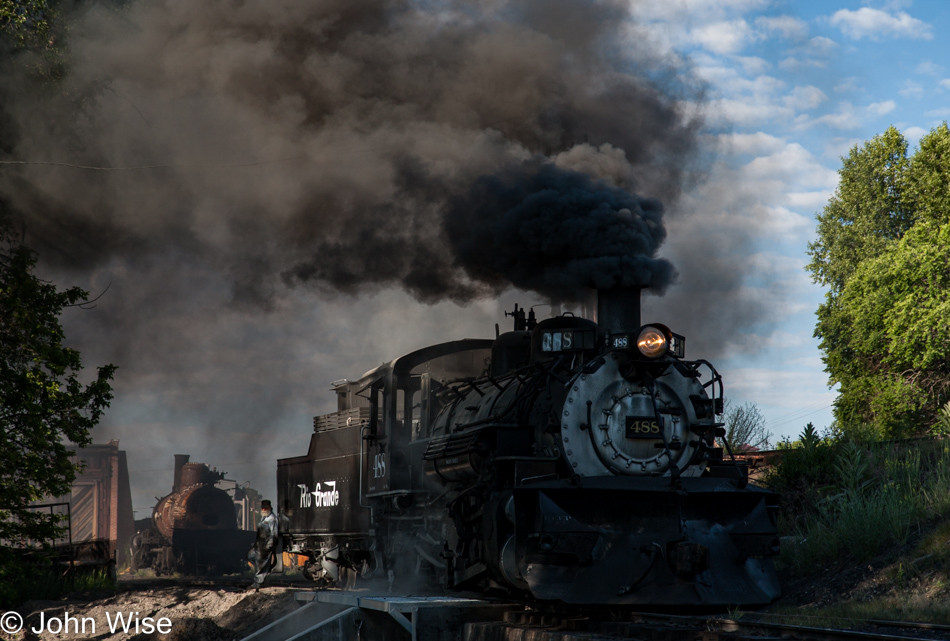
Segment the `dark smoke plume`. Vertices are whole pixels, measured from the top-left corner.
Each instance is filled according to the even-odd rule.
[[[480,178],[466,195],[454,197],[446,213],[444,224],[456,261],[473,280],[490,284],[500,290],[513,285],[519,289],[539,292],[554,300],[582,300],[592,289],[608,289],[621,286],[647,288],[662,292],[675,275],[670,261],[653,257],[666,236],[662,221],[663,207],[658,200],[639,197],[622,189],[593,181],[590,177],[546,164],[531,173],[520,167],[501,175]]]
[[[69,73],[56,86],[31,84],[22,58],[0,58],[0,159],[48,164],[0,165],[0,200],[24,220],[28,238],[40,254],[44,277],[106,294],[92,311],[73,310],[66,330],[89,364],[112,362],[120,366],[114,407],[97,438],[121,438],[138,470],[182,452],[212,464],[256,460],[252,479],[272,484],[275,456],[298,454],[306,414],[333,409],[325,382],[357,374],[412,347],[466,335],[484,335],[499,313],[485,299],[509,287],[533,289],[548,297],[571,298],[589,284],[637,283],[662,291],[674,272],[656,253],[664,235],[658,202],[672,213],[695,163],[701,90],[689,71],[651,53],[649,33],[631,21],[621,0],[501,0],[428,2],[405,0],[208,0],[139,0],[116,3],[76,3],[83,13],[69,29]],[[170,477],[158,471],[147,498],[168,485]],[[420,311],[393,288],[434,306]],[[281,430],[294,431],[295,439],[271,440]],[[468,302],[466,311],[436,301]]]
[[[506,186],[519,177],[530,183],[538,156],[565,169],[588,173],[594,181],[676,202],[694,147],[699,123],[680,108],[683,91],[672,93],[654,78],[663,66],[634,50],[636,40],[618,2],[529,1],[474,4],[361,1],[204,3],[166,0],[136,4],[122,17],[93,6],[75,31],[73,72],[64,83],[64,94],[86,97],[80,119],[68,114],[66,101],[14,102],[11,109],[23,133],[16,156],[88,166],[153,167],[109,172],[46,167],[4,171],[0,189],[29,220],[30,230],[45,256],[70,269],[87,271],[117,256],[129,260],[183,249],[229,274],[235,301],[266,306],[282,295],[282,284],[303,282],[347,293],[389,285],[400,285],[421,301],[466,300],[500,291],[505,275],[460,263],[439,223],[462,195],[484,190],[493,175]],[[635,243],[612,252],[639,273],[657,245]],[[616,280],[615,267],[598,252],[585,267],[592,282]],[[567,291],[557,293],[557,278],[552,273],[537,282],[541,294],[573,297],[580,274],[567,278]],[[426,189],[413,185],[416,173],[425,175]],[[511,284],[534,289],[532,282],[521,278]],[[612,273],[597,274],[600,263]]]

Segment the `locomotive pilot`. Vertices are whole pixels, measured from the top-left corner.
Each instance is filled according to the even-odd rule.
[[[259,590],[267,574],[274,568],[276,561],[277,544],[279,531],[279,523],[269,500],[261,500],[261,519],[257,528],[256,540],[246,558],[254,564],[255,574],[253,583],[248,589]]]

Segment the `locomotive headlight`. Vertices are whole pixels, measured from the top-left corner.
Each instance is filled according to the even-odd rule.
[[[637,346],[640,352],[645,356],[649,358],[657,358],[665,354],[669,348],[669,343],[665,333],[656,327],[648,326],[641,330],[637,342]]]

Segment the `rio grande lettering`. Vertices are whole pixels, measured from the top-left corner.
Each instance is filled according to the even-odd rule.
[[[299,483],[298,488],[301,490],[299,507],[303,508],[336,507],[339,503],[340,495],[336,487],[336,481],[326,481],[321,483],[317,483],[315,491],[309,491],[308,485]],[[325,484],[329,489],[324,492],[321,486]]]

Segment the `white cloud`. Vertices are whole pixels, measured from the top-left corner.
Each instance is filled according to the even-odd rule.
[[[788,71],[797,71],[812,68],[822,68],[827,66],[829,60],[838,48],[838,43],[826,37],[821,36],[812,38],[791,50],[791,54],[779,63],[779,67]]]
[[[726,91],[733,90],[737,81],[749,82],[739,74],[739,71],[734,67],[724,65],[718,60],[710,56],[701,55],[697,55],[692,58],[695,65],[694,69],[698,76],[711,84],[716,91]]]
[[[784,185],[783,193],[787,193],[790,189],[801,188],[811,191],[815,188],[830,189],[837,184],[837,173],[818,162],[812,154],[798,143],[790,143],[781,150],[768,156],[757,157],[742,169],[743,176],[753,180],[772,180],[779,181]]]
[[[681,0],[674,2],[665,1],[657,2],[632,2],[632,10],[638,19],[644,20],[677,22],[681,23],[685,19],[692,19],[706,21],[722,20],[726,16],[765,8],[772,0]]]
[[[786,82],[768,75],[760,75],[750,79],[740,74],[736,67],[718,66],[698,67],[697,72],[712,85],[716,94],[708,104],[706,114],[712,123],[758,128],[765,122],[790,121],[795,117],[797,108],[809,108],[823,101],[825,95],[815,88],[796,88],[786,95]]]
[[[838,43],[824,36],[817,36],[809,40],[807,44],[807,48],[810,54],[816,56],[828,56],[835,52],[839,47]]]
[[[753,32],[746,21],[740,18],[730,21],[722,21],[709,24],[693,29],[690,33],[690,39],[694,42],[715,53],[722,54],[733,54],[741,50],[755,37]]]
[[[833,88],[836,93],[851,93],[859,90],[858,79],[854,77],[849,77],[842,80]]]
[[[791,192],[785,195],[789,206],[800,209],[815,211],[824,207],[828,202],[833,192],[832,188],[823,190],[803,192]]]
[[[909,98],[921,98],[924,94],[924,89],[921,84],[911,80],[907,80],[905,83],[903,88],[899,90],[899,95]]]
[[[903,12],[892,14],[880,10],[867,7],[863,7],[855,11],[844,9],[838,11],[828,20],[832,25],[838,27],[847,36],[853,39],[869,38],[873,40],[879,40],[886,37],[904,37],[918,39],[932,39],[933,33],[930,25]]]
[[[943,67],[929,60],[924,60],[918,64],[915,70],[918,74],[937,76],[943,74]]]
[[[888,100],[871,104],[862,108],[856,107],[848,102],[840,103],[837,112],[826,114],[817,118],[810,118],[804,115],[797,117],[795,124],[797,129],[806,129],[818,125],[823,125],[842,130],[857,129],[864,125],[869,119],[881,116],[891,112],[896,108],[896,103],[892,100]]]
[[[807,23],[800,19],[792,16],[784,15],[783,16],[767,17],[760,17],[755,20],[755,26],[761,30],[771,33],[776,33],[787,39],[798,40],[804,39],[808,34],[808,28]]]
[[[823,157],[839,159],[848,155],[851,149],[857,145],[861,145],[864,141],[859,138],[847,138],[837,137],[832,139],[826,145],[823,153]]]
[[[808,58],[802,59],[794,57],[788,57],[781,60],[778,65],[783,70],[791,72],[798,72],[806,70],[810,68],[817,68],[819,69],[827,67],[828,63],[826,60]]]
[[[753,127],[777,119],[789,119],[794,117],[794,112],[790,109],[775,104],[767,100],[741,97],[743,98],[714,100],[709,103],[709,114],[712,120],[721,124],[733,124],[746,127]]]
[[[888,100],[870,104],[867,109],[870,114],[877,116],[884,115],[893,111],[896,107],[896,103],[892,100]]]
[[[736,368],[728,370],[730,389],[739,396],[756,399],[756,403],[773,405],[781,407],[794,407],[800,409],[804,407],[823,407],[832,403],[837,395],[826,388],[827,376],[819,371],[812,373],[795,372],[784,369],[778,370],[763,368]]]
[[[946,118],[950,117],[950,108],[942,108],[940,109],[932,110],[925,112],[925,116],[933,118]]]
[[[800,234],[804,231],[810,229],[812,225],[812,220],[785,207],[766,207],[765,210],[768,220],[768,226],[771,233],[782,235],[795,235]]]
[[[786,146],[786,142],[782,139],[763,132],[747,134],[731,133],[718,136],[718,140],[728,152],[739,154],[763,155],[777,152]]]
[[[929,132],[925,129],[916,126],[912,126],[903,130],[902,133],[907,141],[909,147],[912,148],[916,147],[919,143],[920,139]]]
[[[740,57],[735,57],[735,61],[742,66],[744,72],[748,75],[757,76],[762,74],[770,68],[771,64],[765,59],[757,57]]]
[[[950,79],[944,79],[939,82],[941,87],[948,89],[950,89]]]
[[[783,99],[783,103],[789,108],[797,111],[802,110],[814,109],[827,100],[827,96],[819,89],[813,86],[800,86],[795,88]]]

